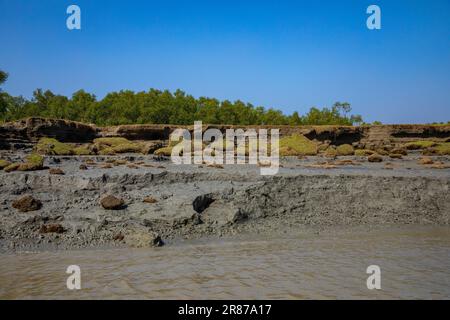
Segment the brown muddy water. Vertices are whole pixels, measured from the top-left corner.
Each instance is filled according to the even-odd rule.
[[[360,228],[351,230],[291,233],[275,237],[252,237],[224,240],[205,240],[173,244],[158,249],[116,249],[4,254],[0,256],[0,299],[242,299],[409,299],[450,299],[450,227],[400,227],[367,230]],[[66,268],[70,265],[79,265],[81,269],[81,290],[68,290],[66,286]],[[378,265],[381,269],[381,290],[368,290],[366,268],[370,265]]]

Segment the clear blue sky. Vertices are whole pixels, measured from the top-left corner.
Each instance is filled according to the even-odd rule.
[[[288,113],[298,110],[302,115],[312,106],[329,106],[336,101],[350,101],[355,113],[362,114],[366,121],[380,120],[384,123],[418,123],[450,120],[450,0],[409,0],[275,1],[227,0],[191,1],[171,0],[167,1],[35,0],[0,0],[0,68],[10,73],[10,78],[3,89],[14,95],[30,96],[35,88],[51,89],[55,93],[69,95],[81,88],[102,98],[107,92],[124,89],[140,91],[152,88],[175,90],[179,88],[195,96],[207,96],[233,100],[239,99],[257,105],[278,108]],[[82,31],[69,31],[66,27],[66,7],[71,4],[80,5],[82,12]],[[382,12],[382,29],[374,32],[366,28],[366,7],[371,4],[380,5]]]

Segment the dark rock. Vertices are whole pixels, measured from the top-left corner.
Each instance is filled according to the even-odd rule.
[[[114,242],[115,241],[123,241],[124,239],[124,235],[121,233],[117,234],[113,237]]]
[[[211,194],[204,194],[206,195],[202,195],[195,198],[193,202],[193,209],[198,213],[202,213],[205,209],[209,207],[210,204],[214,202],[214,200]]]
[[[13,201],[12,206],[14,208],[22,212],[36,211],[41,209],[42,205],[41,201],[38,200],[29,195],[27,195]]]
[[[81,170],[88,170],[88,167],[86,165],[82,164],[79,166],[80,171]]]
[[[138,248],[155,247],[159,247],[165,245],[158,233],[151,231],[138,230],[134,230],[125,237],[125,241],[129,246]]]
[[[63,175],[65,174],[63,170],[59,168],[51,168],[49,171],[50,174],[57,175]]]
[[[144,198],[143,202],[146,203],[152,204],[157,202],[158,201],[154,198],[150,196],[145,198]]]
[[[403,158],[402,154],[395,153],[391,153],[390,155],[389,153],[389,157],[393,159],[401,159]]]
[[[49,224],[47,225],[42,225],[39,230],[39,233],[43,234],[46,233],[55,233],[60,234],[64,232],[65,230],[61,224]]]
[[[402,148],[395,148],[391,150],[391,154],[398,154],[406,156],[408,154],[406,149]]]
[[[101,204],[105,210],[118,210],[123,208],[124,206],[124,200],[117,198],[111,195],[108,195],[101,199]]]
[[[383,160],[383,159],[380,155],[376,154],[373,154],[369,156],[368,159],[369,162],[382,162]]]

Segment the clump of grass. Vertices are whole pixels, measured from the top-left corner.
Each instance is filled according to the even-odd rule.
[[[15,171],[19,168],[20,164],[21,163],[13,163],[9,165],[3,169],[6,172],[10,172]]]
[[[44,158],[41,155],[35,153],[28,155],[26,158],[26,162],[41,166],[42,167],[44,162]]]
[[[92,155],[93,153],[89,148],[88,146],[79,146],[74,148],[73,151],[75,155]]]
[[[140,153],[142,149],[142,147],[139,143],[135,143],[129,142],[131,143],[126,143],[113,147],[114,152],[117,153]]]
[[[98,152],[98,154],[103,155],[114,155],[115,153],[114,149],[111,147],[107,147],[100,149]]]
[[[432,147],[433,152],[434,152],[439,155],[450,155],[450,142],[447,142],[439,144],[438,145],[433,148]]]
[[[107,138],[98,138],[94,140],[94,144],[99,147],[101,148],[110,147],[114,147],[123,144],[129,143],[131,142],[127,139],[122,137],[109,137]]]
[[[325,152],[330,146],[327,144],[322,144],[318,145],[318,152]]]
[[[154,153],[156,155],[171,156],[172,151],[173,147],[169,146],[168,147],[164,147],[156,150]]]
[[[119,153],[141,153],[144,147],[140,143],[129,141],[128,139],[120,137],[112,137],[110,138],[99,138],[94,140],[94,144],[98,150],[98,153],[102,155],[111,155]]]
[[[5,173],[6,172],[19,171],[31,171],[44,169],[43,168],[44,159],[41,155],[33,153],[35,154],[28,155],[25,160],[27,160],[23,163],[15,163],[11,164],[4,168]]]
[[[310,155],[317,155],[318,151],[318,147],[316,143],[310,140],[304,136],[297,134],[281,138],[279,142],[280,143],[279,154],[281,156],[289,156]]]
[[[354,155],[357,156],[369,156],[376,153],[375,151],[367,149],[357,149],[359,150],[355,150]]]
[[[425,140],[418,140],[420,141],[415,141],[404,144],[404,147],[409,150],[415,150],[424,149],[436,146],[437,144],[436,142]]]
[[[338,153],[335,147],[334,146],[330,146],[325,150],[324,154],[326,157],[330,157],[333,158],[337,156],[338,154]]]
[[[184,140],[180,137],[178,140],[171,137],[170,138],[168,145],[164,147],[158,149],[154,151],[155,156],[156,155],[163,156],[171,156],[172,152],[172,149],[177,145],[183,141]],[[192,139],[191,145],[191,149],[193,152],[194,148],[194,142]],[[182,152],[182,150],[180,153],[181,156]]]
[[[0,169],[3,169],[7,167],[12,163],[8,161],[3,159],[0,159]]]
[[[353,155],[355,151],[354,150],[353,146],[352,146],[348,144],[342,144],[344,145],[339,145],[336,149],[338,155],[340,156],[344,156]]]
[[[74,154],[73,147],[67,144],[60,142],[57,140],[53,138],[41,138],[38,142],[35,148],[35,151],[40,154],[49,155],[72,155]]]

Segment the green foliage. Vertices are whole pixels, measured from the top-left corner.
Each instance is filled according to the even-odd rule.
[[[102,100],[97,100],[96,96],[81,90],[77,91],[70,97],[55,94],[48,90],[36,89],[31,100],[27,100],[22,97],[13,97],[4,92],[0,92],[0,121],[11,121],[29,117],[41,117],[65,119],[95,124],[101,126],[128,124],[160,124],[191,125],[197,120],[207,124],[256,125],[350,125],[363,123],[361,116],[355,115],[349,116],[351,109],[350,104],[337,102],[330,108],[311,108],[309,112],[301,117],[297,111],[290,115],[285,115],[279,110],[257,106],[239,100],[232,102],[228,100],[220,101],[216,99],[205,97],[195,98],[180,90],[174,92],[151,89],[145,92],[135,92],[128,90],[109,93]],[[0,82],[6,80],[7,74],[0,71]]]
[[[8,95],[5,93],[0,89],[0,119],[3,117],[7,110],[8,104]],[[0,85],[7,81],[8,75],[7,73],[1,70],[0,71]]]
[[[6,82],[7,78],[8,78],[8,74],[5,72],[1,70],[0,71],[0,84],[4,84],[2,83]]]

